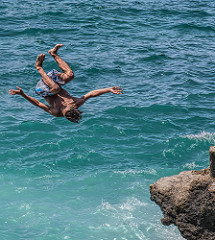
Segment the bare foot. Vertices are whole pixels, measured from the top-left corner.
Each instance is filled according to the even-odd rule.
[[[59,48],[63,46],[63,44],[59,44],[55,45],[56,46],[52,49],[51,49],[48,51],[51,56],[53,56],[57,55],[57,52]]]
[[[37,70],[41,68],[42,68],[43,61],[45,60],[45,54],[42,54],[38,55],[38,56],[36,60],[35,67]]]

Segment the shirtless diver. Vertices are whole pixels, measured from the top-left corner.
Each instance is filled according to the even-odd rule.
[[[52,115],[56,117],[64,117],[72,122],[78,123],[82,116],[81,115],[82,112],[77,109],[87,101],[90,98],[99,96],[106,93],[110,92],[114,94],[122,94],[122,90],[119,86],[115,87],[111,87],[100,89],[94,90],[89,92],[80,98],[71,96],[66,90],[61,87],[63,85],[69,82],[74,79],[74,73],[64,60],[61,59],[57,53],[58,49],[64,45],[62,44],[57,44],[53,49],[49,50],[49,54],[54,58],[57,63],[59,67],[63,72],[59,72],[55,69],[48,73],[45,72],[43,68],[43,62],[45,59],[45,54],[40,54],[37,58],[35,65],[36,68],[40,74],[42,79],[37,83],[35,91],[38,95],[43,97],[47,101],[48,105],[44,104],[37,100],[25,94],[21,88],[17,86],[18,90],[10,89],[9,92],[12,95],[19,95],[23,97],[27,100],[32,104],[41,108],[45,111]]]

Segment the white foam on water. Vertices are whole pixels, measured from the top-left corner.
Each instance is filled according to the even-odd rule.
[[[30,204],[24,204],[20,206],[20,210],[21,209],[29,210],[31,208]]]
[[[27,187],[17,187],[15,191],[19,193],[23,192],[23,191],[27,190]]]
[[[201,133],[195,134],[183,135],[178,137],[177,142],[175,141],[171,142],[171,139],[169,139],[165,142],[169,145],[168,146],[166,149],[165,148],[162,154],[165,158],[168,158],[170,156],[177,157],[181,158],[184,152],[196,151],[196,148],[203,146],[201,145],[206,145],[210,144],[211,145],[215,145],[215,133],[205,132],[207,131],[202,131]]]
[[[139,225],[137,220],[134,214],[135,209],[140,206],[145,206],[145,203],[144,203],[139,200],[135,198],[131,198],[126,200],[126,202],[119,204],[111,204],[108,202],[103,200],[101,204],[97,207],[97,212],[96,210],[95,214],[102,215],[103,220],[105,216],[105,221],[99,225],[97,226],[91,226],[91,229],[108,230],[113,232],[117,235],[120,233],[121,239],[129,239],[128,235],[136,236],[137,238],[135,239],[141,239],[139,240],[145,239],[144,236],[143,232],[139,229]],[[115,238],[118,239],[117,237]]]
[[[64,239],[70,239],[70,237],[69,236],[65,236]]]
[[[133,198],[130,198],[126,201],[128,202],[123,203],[119,208],[123,210],[133,211],[138,207],[149,205],[147,203],[143,202],[142,202],[136,198],[132,197]]]
[[[102,200],[102,203],[100,207],[101,210],[112,210],[116,211],[116,209],[108,202],[104,202],[106,201]]]
[[[198,167],[200,166],[195,164],[197,163],[194,162],[190,162],[192,163],[186,163],[185,166],[190,169],[193,169]]]
[[[202,140],[211,141],[215,143],[215,133],[211,133],[203,131],[201,133],[197,134],[195,134],[185,135],[184,138],[187,138],[191,140]]]
[[[120,174],[124,175],[133,174],[133,175],[138,174],[147,174],[156,175],[157,173],[155,169],[139,170],[127,169],[129,170],[119,171],[121,170],[113,171],[115,174]]]

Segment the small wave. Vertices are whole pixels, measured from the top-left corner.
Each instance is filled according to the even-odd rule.
[[[185,135],[184,138],[187,138],[191,140],[200,140],[213,141],[214,143],[215,139],[215,133],[211,133],[203,131],[204,132],[198,133],[200,134],[195,134]]]
[[[123,16],[128,17],[129,15],[129,17],[133,16],[137,16],[137,15],[142,13],[144,11],[141,8],[128,6],[129,7],[124,7],[110,8],[109,11],[113,17],[113,15],[119,16]]]
[[[123,203],[119,208],[122,210],[134,211],[137,207],[140,207],[148,205],[147,203],[143,202],[142,202],[136,198],[133,197],[129,199],[128,198],[127,202]]]
[[[21,30],[12,30],[2,29],[1,27],[0,32],[0,36],[5,37],[11,36],[26,35],[33,36],[39,34],[49,34],[54,32],[56,34],[62,34],[64,30],[61,28],[62,29],[52,28],[28,28]],[[68,31],[66,32],[72,32],[75,30],[71,28],[70,28],[66,30]]]
[[[169,57],[165,54],[152,54],[152,55],[140,58],[139,61],[147,61],[145,62],[151,61],[151,62],[163,60],[169,59],[171,57]]]
[[[192,30],[197,30],[207,32],[211,32],[209,31],[215,32],[215,30],[213,26],[202,26],[197,24],[191,23],[183,23],[179,24],[172,27],[174,28],[184,32]]]
[[[16,187],[15,190],[16,192],[20,193],[27,190],[29,188],[25,187]]]
[[[122,73],[121,69],[117,68],[105,68],[93,66],[90,67],[84,71],[86,72],[88,76],[92,74],[93,75],[97,74],[112,73],[117,73],[121,74]]]
[[[115,107],[111,109],[106,110],[106,112],[111,113],[118,115],[129,116],[135,115],[133,116],[140,115],[156,113],[156,115],[163,114],[171,114],[177,112],[187,114],[189,110],[186,107],[173,105],[171,104],[162,104],[164,105],[158,104],[150,104],[152,105],[141,107],[140,105],[139,107],[137,106],[132,107],[128,106],[124,107],[120,106]]]
[[[215,145],[215,133],[211,133],[203,131],[197,134],[190,134],[167,140],[167,146],[165,150],[163,151],[163,155],[166,159],[170,159],[169,165],[174,164],[179,161],[184,167],[185,168],[191,169],[199,167],[205,167],[204,163],[205,164],[208,164],[208,156],[207,158],[209,146],[214,145]],[[190,159],[195,159],[195,161],[190,163]]]
[[[35,132],[36,131],[37,133],[40,132],[43,134],[46,134],[48,132],[52,133],[52,132],[57,129],[56,128],[52,123],[48,122],[44,122],[41,120],[42,121],[24,120],[26,121],[22,121],[17,128],[17,129],[27,132],[32,131],[30,132]],[[44,129],[46,129],[46,133],[44,133]],[[32,130],[33,128],[33,131]]]
[[[124,175],[133,174],[133,175],[138,174],[147,174],[156,175],[157,173],[155,169],[141,170],[137,170],[129,169],[127,170],[122,171],[118,170],[119,171],[114,171],[115,174],[120,174]]]
[[[186,162],[185,167],[189,169],[194,169],[200,166],[196,165],[196,163],[194,162],[191,163],[187,163]]]
[[[67,16],[64,11],[61,11],[55,10],[58,9],[57,7],[54,11],[47,11],[41,14],[43,16],[53,16],[57,17],[55,16],[66,17]]]
[[[97,213],[103,213],[108,211],[109,213],[114,212],[120,215],[120,211],[123,217],[124,216],[121,211],[127,211],[132,212],[137,209],[136,208],[140,207],[144,207],[148,205],[148,203],[140,201],[140,200],[134,197],[130,197],[132,198],[128,198],[126,201],[121,204],[113,205],[108,202],[107,202],[103,200],[101,204],[97,208]]]
[[[153,10],[153,15],[156,15],[164,17],[168,16],[174,17],[178,17],[180,16],[185,18],[190,17],[204,17],[211,16],[213,15],[208,12],[203,10],[185,10],[179,9],[181,10],[174,9],[170,8],[166,8]]]

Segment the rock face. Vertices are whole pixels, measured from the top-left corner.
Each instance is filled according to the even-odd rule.
[[[210,167],[200,171],[191,171],[183,172],[178,175],[162,178],[150,186],[151,200],[156,202],[160,207],[165,217],[160,221],[165,225],[175,224],[178,228],[184,238],[188,240],[215,240],[215,180],[214,176],[215,166],[215,147],[210,147]]]

